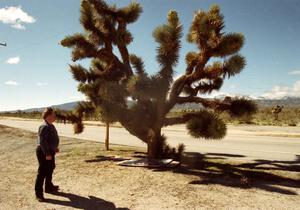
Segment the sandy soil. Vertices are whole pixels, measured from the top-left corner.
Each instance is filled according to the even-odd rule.
[[[40,203],[35,200],[33,188],[36,174],[37,163],[35,155],[35,145],[36,133],[4,126],[0,126],[0,209],[6,210],[15,209],[28,209],[32,210],[51,209],[87,209],[91,210],[104,209],[231,209],[299,209],[300,203],[300,157],[294,161],[259,161],[250,163],[232,162],[230,154],[218,154],[214,157],[207,157],[198,153],[186,153],[182,165],[172,169],[160,169],[134,168],[118,166],[110,156],[115,155],[126,157],[137,157],[144,156],[144,149],[140,148],[124,146],[112,146],[112,151],[103,151],[103,145],[99,143],[61,137],[61,152],[57,157],[57,166],[54,176],[54,183],[60,185],[62,192],[57,195],[44,194],[48,202]]]

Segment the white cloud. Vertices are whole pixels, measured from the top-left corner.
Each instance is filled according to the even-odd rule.
[[[20,62],[20,58],[18,55],[17,57],[13,57],[8,59],[6,62],[6,63],[11,64],[18,64]]]
[[[12,6],[10,7],[0,8],[0,22],[5,23],[3,24],[8,24],[12,27],[17,29],[21,29],[24,30],[25,28],[24,24],[33,23],[37,20],[22,10],[21,6],[16,7]]]
[[[292,71],[287,74],[291,75],[300,75],[300,70],[294,70],[296,71]]]
[[[11,26],[11,27],[22,30],[25,30],[26,29],[25,26],[19,23],[12,25]]]
[[[253,99],[257,98],[257,97],[253,95],[249,95],[234,93],[222,92],[214,90],[214,91],[211,92],[213,93],[207,94],[204,95],[208,98],[222,98],[220,99],[227,97],[225,96],[233,97],[231,98],[237,97],[242,98],[240,97],[247,98],[255,98]]]
[[[49,84],[46,82],[39,82],[35,84],[38,86],[45,86]]]
[[[17,86],[20,84],[15,81],[10,80],[4,83],[4,84],[8,85]]]
[[[280,86],[278,85],[273,87],[271,91],[267,92],[261,96],[270,99],[279,99],[285,97],[300,97],[300,80],[298,81],[296,81],[292,87],[286,86]]]

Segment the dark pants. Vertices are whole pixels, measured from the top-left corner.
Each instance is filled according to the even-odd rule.
[[[41,194],[43,193],[43,189],[44,181],[45,179],[45,189],[51,189],[51,187],[53,187],[52,179],[52,175],[55,167],[55,157],[54,153],[52,156],[52,160],[46,160],[46,156],[42,150],[41,147],[38,146],[36,150],[36,153],[39,165],[38,169],[38,173],[36,178],[35,189],[36,194]]]

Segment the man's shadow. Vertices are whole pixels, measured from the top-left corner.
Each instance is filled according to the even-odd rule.
[[[73,194],[72,193],[56,192],[56,193],[52,195],[61,196],[69,199],[69,201],[65,201],[52,199],[46,199],[46,201],[44,202],[65,206],[72,207],[77,209],[92,210],[130,210],[127,208],[116,208],[116,206],[111,202],[92,196],[89,196],[88,198]]]

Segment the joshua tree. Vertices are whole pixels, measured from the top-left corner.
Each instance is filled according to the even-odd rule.
[[[167,23],[156,28],[153,33],[153,37],[158,44],[156,58],[159,65],[158,73],[150,76],[145,70],[142,58],[129,52],[127,46],[134,40],[132,35],[126,27],[137,20],[142,10],[141,6],[137,3],[132,3],[122,8],[108,5],[104,0],[82,0],[80,9],[81,13],[80,21],[84,29],[84,33],[78,33],[65,37],[60,43],[65,47],[72,48],[72,60],[76,61],[87,58],[91,59],[91,67],[87,69],[80,65],[70,65],[70,70],[75,80],[79,82],[78,90],[87,95],[88,101],[80,104],[77,113],[63,117],[75,124],[75,133],[83,132],[82,116],[84,112],[92,112],[99,107],[102,115],[111,122],[119,122],[127,131],[147,144],[149,158],[161,158],[184,150],[181,144],[178,149],[172,149],[167,145],[165,135],[161,132],[162,127],[178,124],[187,124],[188,133],[195,138],[222,139],[226,133],[226,124],[217,116],[221,112],[227,111],[234,117],[255,113],[256,105],[251,101],[241,98],[210,99],[203,96],[221,88],[224,79],[234,76],[242,71],[246,62],[244,57],[238,54],[244,42],[244,36],[239,33],[223,33],[224,21],[220,9],[217,5],[212,6],[207,12],[200,10],[195,13],[187,37],[188,42],[196,45],[197,51],[187,53],[186,58],[186,68],[184,74],[174,81],[174,69],[179,59],[179,51],[181,47],[182,27],[176,11],[170,11],[167,16]],[[192,103],[199,103],[199,111],[185,113],[177,117],[167,117],[167,115],[176,104]],[[219,58],[220,61],[208,62],[212,58]],[[132,104],[128,105],[128,99],[132,99]]]
[[[278,116],[281,111],[282,113],[282,109],[285,107],[283,106],[277,105],[273,107],[271,111],[273,113],[275,121],[276,120],[278,120]]]

